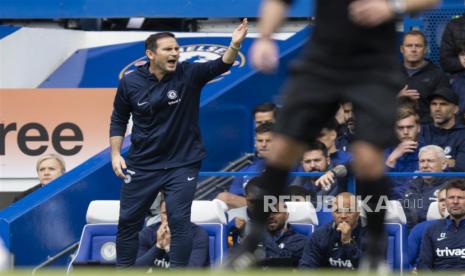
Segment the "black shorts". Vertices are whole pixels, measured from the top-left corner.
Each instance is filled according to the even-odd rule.
[[[301,70],[292,72],[284,87],[283,108],[277,120],[276,132],[305,143],[313,142],[319,135],[322,128],[329,120],[333,119],[339,107],[339,102],[349,101],[353,103],[354,114],[356,123],[355,139],[365,141],[382,148],[392,145],[396,141],[394,130],[397,109],[396,104],[396,96],[402,87],[403,76],[395,70],[363,71],[353,72],[320,67],[325,74],[319,74]]]

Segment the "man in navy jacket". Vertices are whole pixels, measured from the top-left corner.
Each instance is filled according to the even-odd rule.
[[[427,41],[425,36],[421,31],[415,30],[404,33],[402,44],[400,50],[403,56],[402,72],[407,79],[406,86],[399,92],[398,96],[408,97],[415,101],[418,105],[420,118],[422,123],[427,123],[431,122],[428,97],[438,88],[443,87],[450,87],[448,78],[442,70],[436,65],[425,58],[427,50]]]
[[[171,242],[171,233],[168,225],[165,202],[161,200],[160,209],[160,214],[161,222],[143,228],[139,235],[139,246],[137,259],[135,265],[138,266],[147,267],[170,268],[170,259],[169,254]],[[209,237],[205,230],[191,222],[192,236],[193,243],[188,264],[187,267],[195,267],[197,268],[209,266]]]
[[[427,228],[422,240],[418,270],[461,270],[465,269],[465,179],[455,179],[450,181],[446,188],[446,204],[449,215],[446,219],[437,222]]]
[[[203,63],[178,63],[180,48],[173,34],[164,32],[152,35],[144,42],[149,63],[122,77],[115,97],[110,129],[110,139],[112,167],[116,175],[124,180],[121,191],[120,212],[116,245],[118,266],[122,267],[133,266],[136,259],[138,244],[138,233],[142,227],[146,213],[159,191],[164,188],[168,220],[171,231],[170,267],[183,267],[188,264],[192,243],[190,220],[190,210],[195,191],[200,162],[206,155],[200,136],[198,123],[200,95],[203,86],[217,76],[228,71],[234,62],[241,44],[247,33],[247,20],[245,19],[232,33],[231,43],[221,58]],[[130,148],[126,161],[121,155],[121,149],[128,121],[131,116],[133,123]]]
[[[266,122],[257,126],[255,130],[256,133],[255,138],[255,143],[256,155],[251,159],[252,163],[239,170],[239,172],[261,172],[265,165],[265,159],[270,150],[273,140],[273,133],[274,123],[270,122]],[[254,176],[247,175],[243,176],[236,176],[230,185],[228,192],[222,192],[217,195],[217,198],[225,202],[229,208],[237,208],[246,206],[245,191],[245,187],[252,177]]]
[[[359,220],[360,212],[358,209],[356,197],[352,194],[347,192],[343,192],[336,196],[333,208],[333,215],[334,221],[319,228],[314,232],[310,239],[307,240],[302,258],[299,264],[300,268],[335,268],[354,269],[358,267],[362,253],[363,243],[362,238],[366,230],[360,226]]]
[[[288,217],[289,216],[288,212],[285,208],[284,202],[281,201],[278,205],[280,209],[273,210],[268,218],[267,225],[267,230],[259,246],[265,252],[265,257],[260,264],[265,267],[297,267],[298,263],[302,256],[302,254],[307,237],[301,234],[294,232],[292,225],[287,223]]]
[[[417,178],[410,182],[403,198],[403,202],[404,210],[406,215],[408,228],[410,229],[418,223],[425,221],[429,205],[433,202],[437,201],[437,197],[440,189],[442,189],[446,184],[447,179],[442,177],[423,176]],[[421,148],[419,152],[419,167],[421,172],[443,172],[446,167],[446,159],[442,148],[435,145],[429,145]]]
[[[413,172],[418,170],[418,155],[419,149],[423,146],[423,142],[418,140],[421,128],[419,116],[415,111],[409,108],[400,108],[397,114],[397,118],[395,128],[396,136],[400,142],[397,146],[388,148],[385,152],[387,157],[385,163],[387,171],[400,172]],[[393,185],[390,198],[394,200],[403,198],[405,192],[412,177],[392,177],[392,181]]]
[[[430,108],[431,116],[433,120],[433,124],[427,124],[422,126],[421,133],[422,139],[425,145],[437,145],[443,148],[445,153],[448,157],[448,169],[455,171],[465,171],[465,126],[460,123],[457,119],[456,116],[459,110],[459,100],[457,94],[448,88],[438,88],[430,97]]]
[[[409,233],[407,245],[408,245],[408,261],[412,269],[416,270],[420,253],[421,243],[422,238],[425,231],[429,226],[437,222],[437,219],[433,220],[428,220],[415,225]],[[444,219],[447,215],[446,208],[446,186],[439,191],[438,196],[438,211],[440,215],[440,219]]]

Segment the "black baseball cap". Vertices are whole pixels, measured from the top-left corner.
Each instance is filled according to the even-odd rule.
[[[435,97],[439,97],[443,98],[447,101],[456,105],[460,104],[459,103],[459,98],[457,94],[452,90],[449,88],[445,87],[441,87],[436,90],[428,97],[429,101],[432,101]]]

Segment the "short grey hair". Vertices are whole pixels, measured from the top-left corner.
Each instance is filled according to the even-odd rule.
[[[36,169],[37,173],[39,171],[39,167],[43,161],[51,159],[54,160],[55,160],[60,164],[61,168],[61,173],[65,173],[66,172],[66,168],[64,159],[60,156],[52,153],[53,154],[50,154],[44,155],[39,158],[36,163]]]
[[[424,152],[428,151],[432,151],[435,152],[437,157],[441,160],[445,160],[447,159],[443,149],[439,146],[435,145],[428,145],[421,148],[420,148],[418,156],[420,159],[420,155]]]

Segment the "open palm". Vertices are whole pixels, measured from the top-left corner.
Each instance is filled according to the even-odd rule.
[[[232,43],[237,44],[235,45],[240,45],[246,36],[247,35],[248,27],[248,23],[247,18],[244,18],[241,24],[233,31],[232,36]]]

